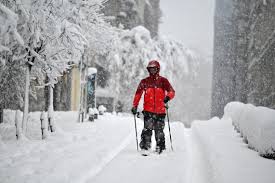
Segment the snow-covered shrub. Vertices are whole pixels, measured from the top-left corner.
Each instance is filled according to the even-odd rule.
[[[274,158],[275,154],[275,110],[264,107],[257,107],[251,104],[244,104],[237,102],[232,102],[227,104],[224,110],[225,112],[223,118],[231,118],[234,125],[238,128],[244,139],[248,143],[249,147],[258,151],[260,155],[268,157]]]
[[[99,110],[98,112],[97,108],[89,108],[89,120],[92,121],[93,121],[93,120],[98,118]]]
[[[99,114],[101,115],[105,114],[103,113],[106,112],[107,109],[106,108],[104,105],[100,105],[98,108]]]
[[[240,102],[231,102],[227,104],[224,109],[224,114],[223,118],[230,118],[232,119],[232,123],[235,128],[239,133],[240,129],[240,125],[239,123],[241,114],[243,111],[245,104],[244,104]]]
[[[254,111],[250,111],[252,112],[251,116],[253,116],[253,121],[251,125],[251,130],[248,139],[251,146],[256,148],[256,150],[258,150],[260,154],[264,156],[271,155],[273,154],[273,158],[275,158],[275,110],[270,109],[265,107],[256,107]]]
[[[248,137],[249,135],[251,139],[253,135],[253,133],[251,127],[252,127],[254,122],[255,122],[254,117],[254,115],[253,110],[254,112],[256,107],[251,104],[245,104],[244,108],[240,114],[239,117],[239,123],[240,133],[243,138],[245,143],[248,143]],[[252,148],[251,145],[250,147]]]
[[[94,108],[89,108],[89,115],[94,115]]]

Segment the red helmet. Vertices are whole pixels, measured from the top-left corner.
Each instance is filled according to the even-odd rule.
[[[159,69],[158,70],[160,69],[160,65],[158,61],[156,60],[152,60],[148,63],[147,68],[147,69],[151,67],[155,67]]]

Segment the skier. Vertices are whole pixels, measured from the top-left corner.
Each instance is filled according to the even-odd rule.
[[[141,141],[139,145],[142,150],[149,150],[151,147],[151,143],[152,129],[155,133],[156,147],[156,152],[161,153],[166,149],[165,144],[165,136],[164,131],[166,111],[165,104],[170,100],[174,98],[175,92],[173,88],[167,79],[159,75],[160,66],[159,61],[153,60],[148,63],[147,69],[149,73],[149,77],[141,80],[136,91],[133,102],[133,106],[131,110],[134,115],[138,114],[137,113],[137,108],[141,97],[144,91],[144,107],[143,111],[144,119],[144,127],[142,131],[141,137]]]

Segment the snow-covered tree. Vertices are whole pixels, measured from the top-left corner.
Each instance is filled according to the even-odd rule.
[[[207,62],[194,51],[186,48],[181,43],[169,38],[161,37],[156,37],[152,39],[148,30],[141,26],[139,26],[129,30],[121,31],[117,45],[113,52],[110,56],[106,65],[109,65],[109,70],[111,73],[111,78],[109,82],[110,90],[114,91],[115,97],[115,103],[119,101],[122,102],[124,111],[129,111],[132,104],[133,96],[139,81],[148,75],[146,68],[149,61],[154,59],[159,60],[161,66],[161,70],[160,74],[166,77],[170,80],[176,91],[176,99],[172,103],[172,116],[177,119],[185,117],[187,121],[199,116],[206,116],[207,111],[206,108],[207,105],[201,105],[201,103],[209,104],[209,100],[201,98],[197,100],[198,96],[208,96],[210,93],[200,94],[209,89],[210,84],[209,82],[210,78],[201,77],[204,69],[200,65],[211,66],[210,62]],[[202,87],[200,86],[202,78],[206,78],[207,87]],[[186,110],[192,106],[192,110],[197,106],[197,110],[194,111]]]
[[[79,64],[82,71],[83,59],[84,53],[103,54],[107,52],[113,38],[110,33],[112,30],[111,26],[104,21],[104,16],[99,13],[104,1],[100,0],[77,1],[71,0],[66,1],[60,0],[55,1],[39,0],[18,0],[14,1],[4,0],[0,2],[0,19],[5,19],[3,29],[1,26],[0,51],[8,53],[9,57],[1,55],[1,66],[5,64],[9,59],[9,62],[20,61],[20,67],[26,65],[25,69],[26,71],[25,87],[23,127],[25,132],[25,127],[28,111],[28,99],[30,83],[30,73],[32,76],[47,82],[41,85],[49,86],[49,98],[50,98],[48,110],[50,118],[52,115],[53,107],[52,94],[52,89],[57,82],[57,78],[63,74],[66,70],[70,69],[71,64]],[[1,68],[0,74],[5,70]],[[88,63],[91,60],[86,59]]]
[[[109,69],[112,74],[110,82],[110,86],[115,93],[115,101],[120,100],[124,105],[126,111],[126,104],[128,108],[132,98],[128,97],[121,97],[126,96],[129,92],[133,93],[133,86],[136,86],[141,78],[145,76],[146,70],[140,68],[145,68],[148,61],[153,58],[151,56],[153,41],[150,36],[150,32],[142,26],[140,26],[130,30],[125,30],[120,33],[120,38],[113,53],[110,54],[109,63]]]
[[[1,23],[0,30],[0,93],[1,97],[0,102],[0,117],[3,116],[3,110],[7,105],[11,108],[15,109],[22,106],[23,102],[22,97],[24,84],[21,78],[21,74],[25,71],[20,66],[22,63],[17,60],[16,53],[16,46],[22,46],[23,44],[22,38],[17,31],[18,15],[13,11],[12,6],[12,2],[8,1],[0,1],[0,19]]]

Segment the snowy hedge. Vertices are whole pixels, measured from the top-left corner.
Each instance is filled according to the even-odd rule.
[[[238,102],[231,102],[225,106],[224,110],[224,114],[223,118],[231,118],[233,124],[238,132],[240,132],[243,137],[248,144],[250,148],[255,149],[262,156],[271,158],[275,159],[275,110],[270,109],[265,107],[257,107],[251,104],[245,104]]]

